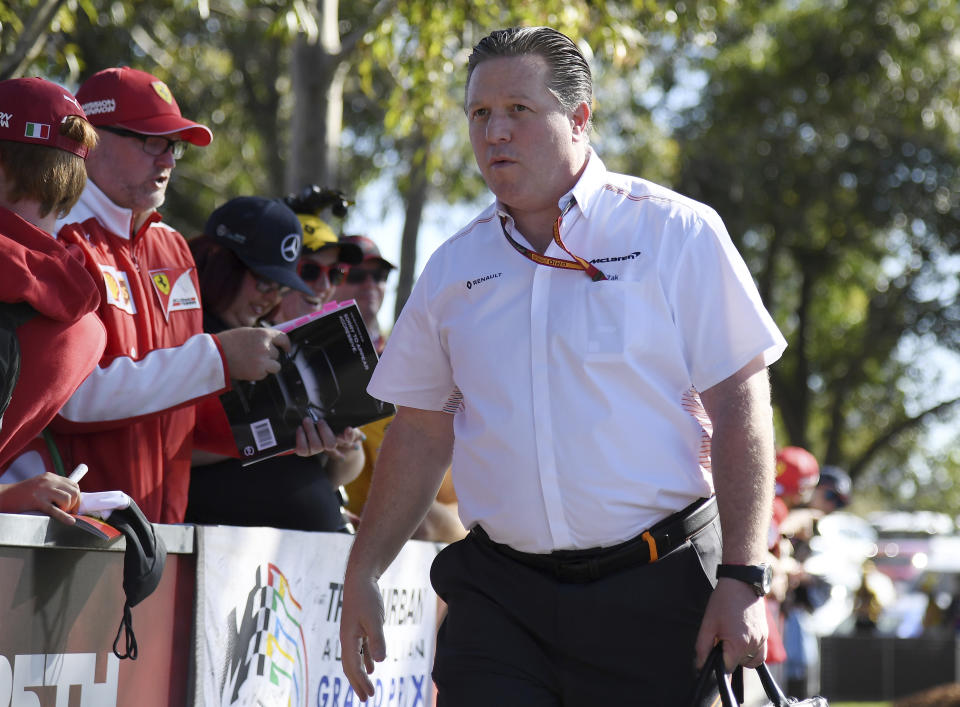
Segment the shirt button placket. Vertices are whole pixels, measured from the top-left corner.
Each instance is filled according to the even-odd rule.
[[[538,266],[533,278],[531,297],[531,371],[535,442],[540,482],[544,500],[546,516],[553,547],[570,547],[572,539],[564,517],[561,492],[558,480],[553,430],[550,381],[548,325],[550,317],[550,291],[555,271],[548,267]]]

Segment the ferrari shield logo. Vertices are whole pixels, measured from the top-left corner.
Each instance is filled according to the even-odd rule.
[[[173,104],[173,99],[172,94],[164,82],[158,80],[151,83],[151,85],[159,97],[168,104]]]
[[[154,291],[166,319],[169,320],[170,312],[196,309],[200,309],[200,299],[193,279],[191,275],[193,268],[161,268],[149,272]]]
[[[161,272],[152,275],[152,279],[155,285],[160,292],[165,295],[169,295],[170,291],[170,282],[168,277],[165,273]]]

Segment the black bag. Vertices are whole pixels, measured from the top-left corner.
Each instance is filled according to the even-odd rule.
[[[113,510],[107,521],[124,534],[126,541],[123,576],[123,587],[126,597],[123,614],[113,646],[113,652],[120,659],[129,658],[136,661],[138,654],[138,647],[133,629],[131,608],[141,602],[155,590],[161,580],[167,553],[163,540],[156,532],[154,527],[145,517],[135,502],[131,500],[129,508]],[[118,647],[125,631],[124,654]]]
[[[742,666],[738,666],[729,680],[725,670],[722,649],[722,643],[718,643],[711,652],[699,675],[695,693],[692,704],[697,706],[704,697],[704,692],[710,683],[709,677],[714,674],[719,689],[722,707],[736,707],[743,703],[743,689]],[[772,676],[766,665],[762,663],[756,670],[772,707],[829,707],[827,700],[819,696],[800,701],[786,697]]]
[[[0,425],[2,425],[2,417],[12,397],[13,392],[19,379],[20,372],[21,352],[16,331],[19,326],[38,313],[26,302],[14,303],[2,302],[0,306]]]

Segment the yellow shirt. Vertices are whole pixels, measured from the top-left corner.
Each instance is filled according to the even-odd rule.
[[[365,458],[364,465],[358,477],[345,486],[347,497],[346,508],[351,512],[359,516],[362,512],[368,497],[374,469],[383,441],[387,429],[395,417],[391,416],[358,428],[366,435],[366,439],[362,442]],[[455,503],[457,499],[453,487],[451,470],[448,469],[437,495],[437,500],[445,504]]]
[[[347,497],[346,509],[360,516],[368,496],[374,467],[377,460],[386,430],[395,416],[391,416],[358,428],[367,436],[362,445],[365,457],[364,465],[358,477],[345,486]]]

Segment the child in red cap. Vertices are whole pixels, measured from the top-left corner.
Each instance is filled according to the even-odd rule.
[[[16,469],[6,470],[9,461],[38,435],[101,358],[106,334],[95,312],[100,300],[96,285],[84,267],[81,256],[66,249],[51,236],[56,218],[68,212],[79,198],[86,181],[84,159],[97,137],[72,93],[39,77],[0,81],[0,260],[4,263],[0,286],[0,333],[4,346],[4,390],[0,391],[0,406],[9,403],[0,420],[0,471],[0,512],[42,511],[71,525],[74,519],[65,512],[79,502],[79,489],[74,481],[48,473],[22,480]]]

